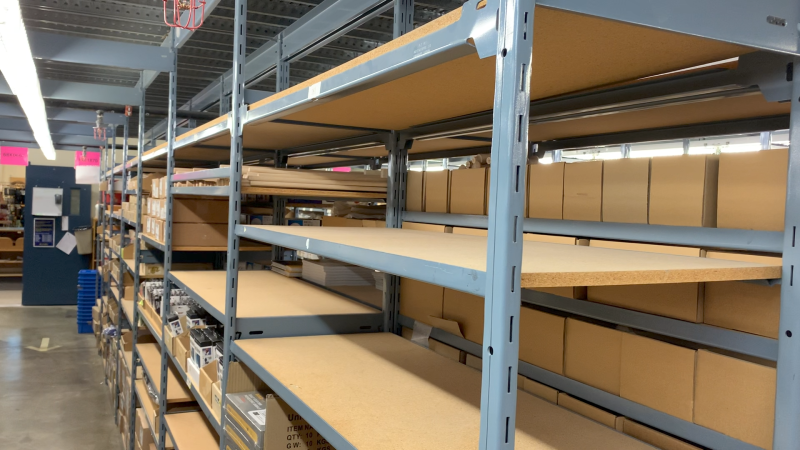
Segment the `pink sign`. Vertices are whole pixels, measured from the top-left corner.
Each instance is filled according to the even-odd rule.
[[[84,166],[100,166],[100,152],[92,152],[86,151],[84,157],[84,153],[80,151],[75,151],[75,167]]]
[[[2,146],[0,149],[0,165],[11,165],[28,166],[28,148],[20,147],[8,147]]]
[[[351,168],[349,167],[334,167],[332,170],[332,171],[337,172],[351,172]]]

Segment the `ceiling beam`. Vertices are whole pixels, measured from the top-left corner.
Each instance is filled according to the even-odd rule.
[[[71,135],[82,136],[87,136],[94,137],[94,132],[93,125],[86,124],[72,123],[48,120],[48,124],[51,134]],[[13,131],[25,131],[30,132],[32,131],[26,118],[0,118],[0,130]]]
[[[94,147],[103,146],[103,142],[98,141],[91,137],[85,136],[59,135],[52,134],[54,147],[58,148],[63,145]],[[0,141],[6,142],[10,145],[29,143],[38,146],[32,132],[18,131],[0,130]]]
[[[29,30],[28,37],[34,59],[39,59],[73,63],[115,67],[138,70],[146,70],[169,71],[172,67],[171,49],[167,47],[160,47],[72,36]]]
[[[43,98],[89,102],[104,104],[129,105],[139,106],[141,102],[141,93],[137,88],[133,88],[96,84],[83,83],[46,79],[40,79],[39,82]],[[14,95],[4,78],[0,77],[0,95]]]
[[[53,107],[46,107],[47,118],[51,121],[56,121],[93,124],[96,122],[96,110],[87,110]],[[18,105],[11,103],[0,103],[0,117],[25,118],[25,114]],[[111,112],[105,112],[104,117],[105,124],[122,125],[125,123],[125,115]]]

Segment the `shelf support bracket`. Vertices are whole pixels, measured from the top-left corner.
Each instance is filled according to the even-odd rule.
[[[530,69],[532,54],[534,0],[502,0],[497,3],[497,19],[496,66],[491,159],[491,167],[484,317],[483,360],[481,399],[480,450],[514,449],[519,343],[519,323],[521,299],[521,272],[523,245],[522,237],[525,200],[525,172],[528,156],[528,133],[530,94]],[[493,2],[489,1],[485,8],[491,8]]]

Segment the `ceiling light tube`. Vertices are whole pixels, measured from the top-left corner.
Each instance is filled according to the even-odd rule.
[[[47,160],[54,160],[56,156],[48,125],[46,112],[37,74],[26,31],[22,19],[20,7],[18,0],[0,0],[0,70],[13,93],[17,98],[27,118],[34,137]]]

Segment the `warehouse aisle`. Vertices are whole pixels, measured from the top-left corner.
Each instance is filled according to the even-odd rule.
[[[98,358],[93,334],[76,334],[76,307],[2,307],[0,311],[0,402],[0,448],[19,450],[54,448],[65,450],[118,450],[122,448],[118,428],[114,425],[112,399],[103,381],[102,359]],[[49,339],[49,351],[40,351],[43,339]]]

